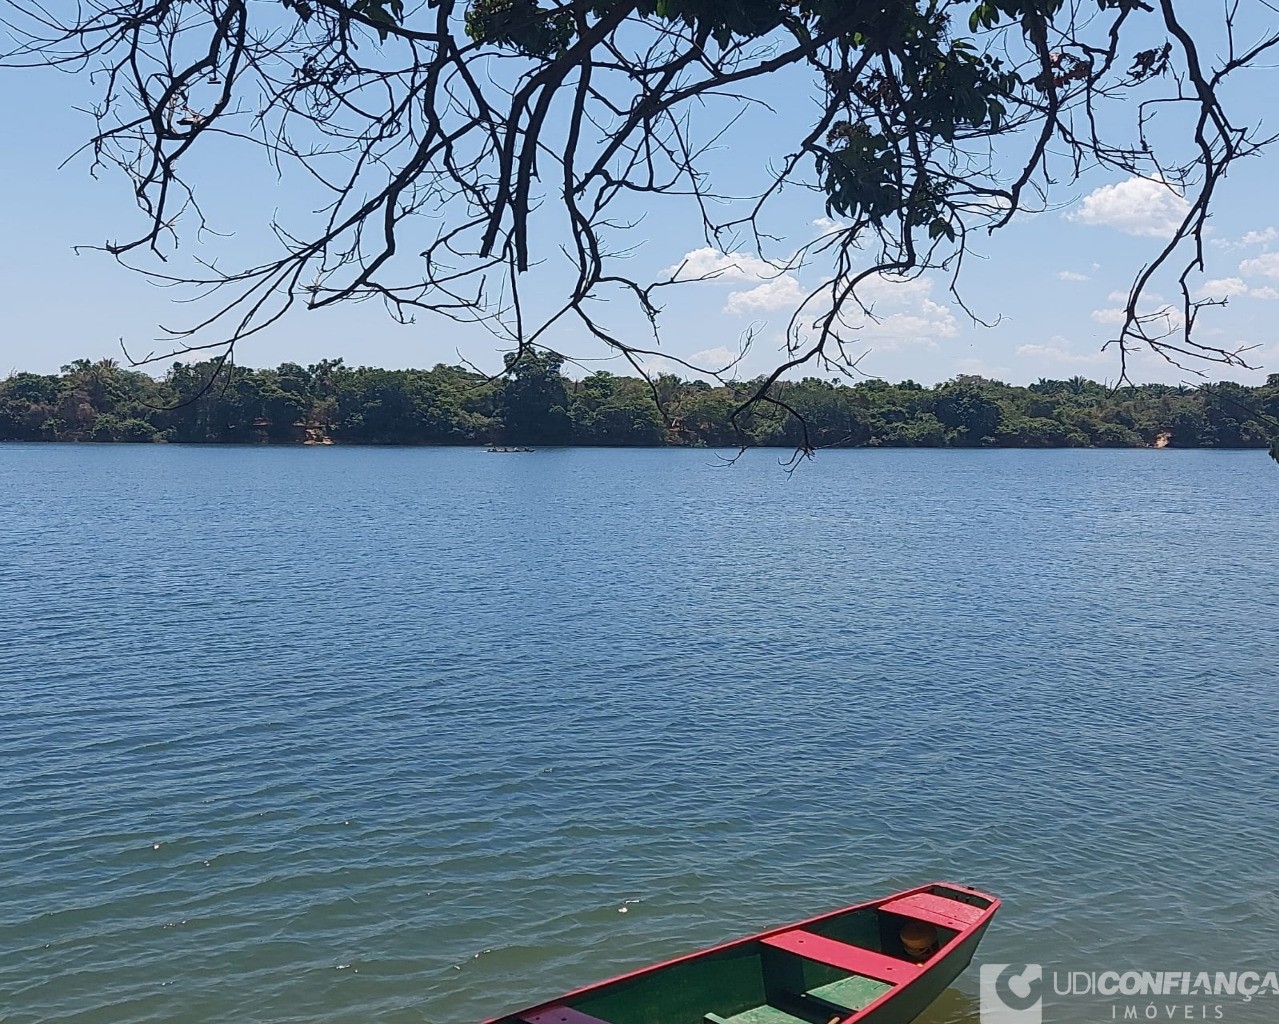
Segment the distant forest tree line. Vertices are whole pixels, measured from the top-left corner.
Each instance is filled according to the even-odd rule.
[[[651,382],[601,371],[575,381],[562,375],[563,360],[553,353],[526,353],[496,380],[459,366],[398,370],[346,366],[341,359],[255,370],[236,367],[218,374],[215,363],[175,363],[162,379],[119,366],[114,360],[76,360],[56,376],[20,372],[0,381],[0,439],[101,442],[598,445],[609,446],[783,446],[1010,447],[1267,447],[1279,436],[1279,373],[1257,388],[1228,382],[1193,387],[1152,384],[1112,389],[1079,376],[1021,386],[965,375],[933,387],[869,379],[850,384],[814,378],[781,382],[774,393],[803,419],[778,406],[757,405],[734,418],[758,381],[713,384],[662,374]]]

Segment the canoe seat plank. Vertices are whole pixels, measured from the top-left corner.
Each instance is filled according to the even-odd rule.
[[[853,975],[809,990],[801,997],[806,1001],[814,1001],[825,1009],[848,1014],[862,1009],[891,989],[893,985],[858,975]]]
[[[608,1024],[600,1019],[565,1006],[561,1005],[549,1008],[536,1013],[524,1015],[521,1019],[528,1024]]]
[[[959,931],[965,930],[977,923],[984,911],[979,908],[943,897],[925,893],[917,893],[881,904],[881,910]]]
[[[893,985],[905,983],[917,977],[921,971],[920,966],[875,952],[827,938],[801,929],[794,929],[760,940],[763,944],[860,975]]]
[[[792,1014],[768,1004],[764,1004],[727,1017],[712,1013],[705,1014],[704,1018],[705,1024],[813,1024],[810,1020]]]

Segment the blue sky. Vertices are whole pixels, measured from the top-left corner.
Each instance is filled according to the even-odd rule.
[[[1105,381],[1118,375],[1117,356],[1102,350],[1137,269],[1156,252],[1178,212],[1179,199],[1157,184],[1114,174],[1095,174],[1055,194],[1053,210],[1020,218],[997,236],[976,242],[962,286],[967,305],[995,327],[975,326],[938,278],[875,287],[877,323],[866,324],[860,370],[875,376],[933,382],[973,372],[1017,383],[1080,374]],[[76,357],[120,356],[121,339],[135,355],[165,348],[157,325],[183,326],[193,315],[179,293],[154,286],[101,253],[72,249],[127,235],[138,223],[124,179],[109,171],[94,181],[83,158],[58,168],[89,134],[92,121],[75,109],[91,99],[83,81],[55,73],[1,71],[0,220],[7,240],[0,269],[0,374],[22,369],[48,373]],[[662,348],[672,356],[720,364],[737,354],[745,331],[756,335],[738,374],[762,373],[777,363],[779,338],[797,298],[822,279],[820,265],[781,275],[749,254],[710,250],[678,208],[648,210],[634,264],[651,272],[680,265],[722,271],[716,280],[669,291]],[[1230,296],[1228,307],[1203,314],[1201,338],[1214,344],[1252,343],[1257,371],[1228,370],[1223,376],[1254,383],[1279,370],[1279,204],[1274,187],[1277,154],[1236,166],[1218,199],[1200,285],[1206,295]],[[401,327],[374,302],[295,314],[240,346],[236,358],[248,366],[343,356],[348,363],[400,367],[466,360],[487,368],[499,367],[501,347],[487,333],[439,319]],[[241,152],[194,168],[220,237],[184,236],[182,254],[262,257],[270,248],[263,224],[297,198],[293,181],[279,182],[263,157]],[[772,225],[784,236],[774,255],[782,257],[820,232],[824,212],[819,197],[795,190],[780,203]],[[1279,94],[1277,72],[1263,68],[1229,97],[1237,122],[1266,123],[1269,97]],[[717,170],[761,165],[774,155],[765,121],[712,157]],[[599,361],[606,353],[582,336],[564,331],[548,341],[591,367],[628,373],[626,363]],[[799,81],[776,82],[772,102],[781,117],[806,117],[810,104]],[[1195,378],[1151,355],[1138,355],[1130,367],[1134,379],[1176,382]],[[549,244],[541,280],[548,296],[565,280]],[[638,331],[640,326],[619,307],[620,329]],[[306,209],[295,205],[291,215],[305,220]]]

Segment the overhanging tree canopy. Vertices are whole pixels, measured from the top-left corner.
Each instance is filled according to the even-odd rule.
[[[660,202],[697,212],[707,245],[770,256],[767,214],[785,187],[809,189],[820,197],[835,226],[818,240],[780,255],[779,268],[815,263],[825,277],[790,318],[784,354],[752,399],[773,402],[777,378],[803,363],[841,372],[856,364],[857,325],[874,313],[858,297],[865,281],[943,270],[958,282],[969,240],[1047,204],[1052,187],[1098,167],[1146,176],[1187,197],[1185,220],[1136,275],[1114,343],[1121,368],[1133,347],[1147,345],[1177,364],[1245,365],[1243,350],[1203,342],[1193,329],[1201,309],[1220,300],[1195,298],[1205,225],[1217,187],[1232,164],[1270,144],[1255,126],[1235,122],[1223,98],[1229,82],[1271,57],[1279,30],[1238,38],[1243,20],[1277,10],[1268,0],[1237,0],[1219,8],[1220,46],[1205,54],[1184,20],[1203,0],[438,0],[82,0],[68,17],[30,0],[4,0],[14,42],[7,64],[56,65],[94,75],[99,98],[92,157],[126,172],[146,219],[144,231],[107,249],[151,274],[218,292],[214,314],[176,335],[180,346],[232,348],[300,302],[316,308],[372,296],[404,320],[426,312],[483,323],[521,357],[570,320],[639,365],[659,344],[662,295],[689,275],[634,276],[626,259],[643,236],[637,216]],[[320,215],[275,229],[279,251],[264,262],[232,270],[170,271],[163,264],[183,226],[202,222],[188,173],[200,152],[249,141],[265,148],[284,176],[326,196]],[[735,137],[743,112],[764,104],[784,76],[802,76],[817,105],[810,121],[780,123],[766,145]],[[748,194],[725,195],[709,172],[712,147],[733,144],[760,176]],[[564,261],[571,271],[554,303],[529,304],[520,285],[541,261]],[[1162,272],[1181,281],[1180,309],[1151,311],[1140,302],[1149,282]],[[644,339],[611,327],[602,297],[629,301],[650,327]],[[1119,115],[1109,101],[1130,97]]]

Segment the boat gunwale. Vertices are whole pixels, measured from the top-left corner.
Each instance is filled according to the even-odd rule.
[[[917,894],[930,893],[937,888],[947,888],[989,901],[988,905],[972,923],[959,930],[923,963],[917,976],[892,987],[867,1005],[839,1019],[842,1023],[867,1015],[895,997],[915,986],[943,964],[965,940],[986,926],[1002,904],[1000,898],[969,886],[945,881],[935,881],[874,899],[853,904],[784,925],[701,949],[577,988],[551,999],[524,1007],[484,1020],[479,1024],[497,1024],[504,1021],[519,1021],[529,1014],[539,1013],[614,985],[640,978],[664,969],[815,924],[859,910],[870,909]]]

